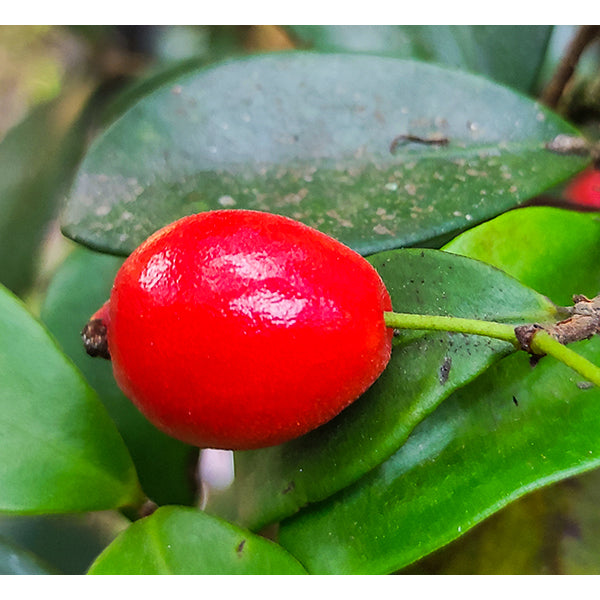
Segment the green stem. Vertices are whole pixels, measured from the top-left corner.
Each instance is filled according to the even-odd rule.
[[[516,348],[520,347],[514,331],[514,326],[495,322],[446,316],[442,316],[386,312],[384,318],[386,325],[395,329],[428,330],[445,331],[491,337],[512,343]]]
[[[536,354],[542,355],[546,354],[552,356],[574,370],[587,380],[600,387],[600,368],[569,348],[556,340],[546,331],[542,330],[536,332],[530,345],[532,351]]]
[[[397,329],[445,331],[466,334],[471,334],[489,337],[512,343],[517,350],[522,348],[516,336],[513,325],[487,321],[446,316],[427,315],[403,313],[385,312],[384,319],[387,326]],[[533,353],[541,355],[547,354],[562,362],[571,368],[587,380],[600,387],[600,368],[554,339],[545,331],[541,329],[534,334],[530,347]]]

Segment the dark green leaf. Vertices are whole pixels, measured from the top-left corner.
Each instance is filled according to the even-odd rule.
[[[81,165],[62,221],[65,234],[92,247],[118,254],[127,254],[156,229],[186,214],[228,207],[256,209],[288,215],[328,233],[365,254],[406,245],[432,243],[512,207],[577,172],[587,164],[583,158],[553,154],[544,148],[559,133],[577,134],[569,125],[536,103],[484,79],[427,64],[373,56],[319,54],[294,52],[231,61],[189,74],[143,98],[97,140]],[[406,135],[421,138],[424,142],[407,141]],[[442,138],[442,144],[426,142]]]
[[[100,358],[91,358],[84,352],[80,331],[94,312],[108,299],[115,275],[123,261],[119,258],[95,253],[83,248],[77,248],[65,261],[56,273],[49,287],[42,310],[42,318],[65,352],[81,370],[98,394],[114,420],[130,451],[145,493],[158,504],[190,504],[194,499],[190,470],[198,451],[167,436],[150,424],[123,394],[115,383],[110,362]]]
[[[19,575],[58,574],[55,570],[30,552],[18,547],[6,540],[0,537],[0,575]]]
[[[479,337],[437,333],[418,336],[411,332],[397,338],[390,363],[381,377],[367,393],[330,423],[290,443],[262,450],[236,453],[236,476],[233,487],[209,500],[207,509],[254,528],[293,513],[308,502],[321,500],[353,482],[391,455],[406,439],[412,429],[444,399],[513,349],[512,345]],[[438,251],[406,249],[379,254],[370,258],[383,278],[396,311],[460,316],[510,322],[550,320],[554,317],[554,306],[539,295],[497,270],[478,262]]]
[[[154,514],[135,523],[119,536],[98,558],[90,569],[89,574],[185,574],[192,575],[211,574],[230,575],[305,574],[304,569],[294,558],[274,543],[195,509],[178,507],[164,507],[157,510]]]
[[[453,394],[413,432],[405,445],[389,460],[331,500],[301,513],[281,528],[281,541],[313,572],[385,572],[402,567],[450,542],[497,510],[530,491],[597,466],[600,454],[598,406],[600,390],[582,385],[577,375],[547,356],[532,371],[526,355],[520,353],[499,362],[471,384]],[[550,209],[528,209],[516,211],[482,227],[464,238],[464,250],[470,238],[480,258],[485,255],[485,248],[511,247],[505,252],[489,253],[500,267],[502,254],[508,255],[507,267],[527,282],[534,282],[557,295],[554,282],[565,271],[572,275],[561,280],[575,289],[592,289],[600,280],[600,260],[580,264],[581,256],[597,254],[599,234],[596,215],[575,215]],[[600,339],[579,343],[575,348],[598,365],[600,361]],[[538,216],[540,232],[532,232],[533,246],[524,226],[515,226],[521,218],[531,225]],[[559,220],[571,235],[559,236]],[[493,228],[495,241],[489,246],[484,244]],[[545,225],[552,231],[546,238],[541,234]],[[547,266],[559,263],[558,271]],[[458,242],[447,247],[458,249]],[[560,237],[557,244],[552,233]]]
[[[532,490],[600,465],[600,441],[597,434],[600,424],[598,415],[599,389],[580,389],[578,376],[552,359],[545,357],[533,371],[524,353],[505,358],[470,385],[454,394],[415,430],[405,445],[388,461],[330,501],[305,512],[281,526],[280,542],[304,563],[311,573],[387,573],[406,565],[446,544],[510,502]],[[594,339],[576,348],[593,361],[600,362],[600,339]]]
[[[49,222],[55,215],[59,202],[68,188],[84,143],[83,122],[74,120],[77,113],[66,117],[80,101],[75,94],[66,94],[64,98],[36,108],[23,122],[8,132],[0,145],[0,282],[16,293],[21,294],[29,287],[34,276],[39,249],[47,232]]]
[[[482,74],[495,80],[526,92],[531,92],[543,60],[552,30],[552,26],[495,26],[491,25],[443,26],[435,25],[413,26],[354,26],[290,26],[291,31],[304,43],[317,50],[361,52],[375,53],[402,58],[417,58]]]
[[[4,289],[0,289],[0,439],[0,511],[19,513],[45,513],[108,509],[140,502],[141,494],[135,470],[128,453],[114,425],[93,391],[39,323],[35,321],[18,300]]]
[[[85,574],[95,558],[115,539],[118,534],[130,525],[130,521],[122,515],[120,511],[111,510],[101,512],[43,515],[0,515],[0,536],[16,546],[25,549],[56,570],[65,575],[80,575]]]

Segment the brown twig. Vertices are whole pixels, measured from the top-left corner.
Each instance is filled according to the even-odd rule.
[[[556,108],[561,97],[567,85],[574,73],[579,60],[582,54],[589,44],[596,38],[600,36],[600,25],[586,25],[580,27],[569,45],[552,78],[542,93],[541,98],[542,102],[550,108]]]
[[[539,324],[522,325],[515,328],[516,337],[523,350],[531,353],[531,343],[536,333],[540,330],[544,330],[556,340],[562,344],[568,344],[590,338],[596,334],[600,334],[600,294],[591,300],[581,294],[573,296],[574,306],[568,309],[569,317],[553,325],[543,326]]]

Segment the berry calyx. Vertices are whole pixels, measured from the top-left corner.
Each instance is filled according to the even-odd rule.
[[[108,300],[90,319],[82,331],[81,334],[87,354],[93,357],[99,356],[110,360],[110,354],[108,346],[107,330],[107,326],[109,318],[108,313]]]
[[[156,232],[128,257],[117,274],[108,303],[96,313],[84,331],[84,340],[97,355],[110,355],[117,384],[149,420],[173,437],[200,447],[247,449],[275,445],[300,436],[330,420],[368,389],[386,367],[390,357],[393,331],[384,322],[384,313],[391,310],[391,299],[376,270],[361,256],[334,239],[289,218],[248,210],[220,210],[186,217]],[[106,354],[102,352],[102,326],[105,330]]]

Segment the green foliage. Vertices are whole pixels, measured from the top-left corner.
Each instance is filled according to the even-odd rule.
[[[11,513],[32,514],[110,509],[138,504],[141,492],[135,471],[127,450],[108,415],[93,391],[40,324],[33,319],[20,302],[4,289],[0,289],[0,434],[2,441],[0,448],[0,510]]]
[[[512,211],[469,231],[453,240],[443,248],[447,251],[468,256],[495,266],[548,297],[557,304],[566,305],[571,304],[573,294],[586,294],[592,298],[600,287],[600,272],[598,258],[600,254],[600,220],[597,215],[573,212],[562,209],[545,207],[532,207],[518,211]]]
[[[0,283],[17,293],[22,294],[31,286],[36,270],[36,261],[50,220],[56,215],[58,203],[67,190],[71,175],[74,171],[83,143],[81,121],[75,121],[67,131],[61,113],[65,108],[63,99],[39,106],[21,123],[8,133],[0,145]]]
[[[128,254],[152,232],[184,215],[205,210],[236,207],[277,212],[312,225],[365,254],[401,246],[430,244],[512,207],[577,172],[586,164],[583,158],[554,155],[544,147],[560,134],[576,134],[572,127],[536,103],[501,86],[467,74],[399,59],[341,54],[285,53],[232,61],[189,73],[146,95],[98,138],[87,154],[76,177],[63,218],[63,230],[70,238],[105,252]],[[407,135],[448,140],[443,146],[400,139]]]
[[[252,534],[226,522],[191,508],[173,507],[162,507],[151,516],[134,524],[121,534],[98,558],[90,569],[89,574],[205,574],[238,575],[303,574],[307,573],[296,560],[278,545],[259,536]]]
[[[381,274],[398,312],[477,318],[512,324],[556,321],[573,294],[597,295],[600,290],[600,215],[543,206],[516,208],[575,175],[587,165],[589,157],[555,153],[545,147],[558,135],[580,136],[575,126],[539,104],[532,95],[542,81],[551,27],[288,27],[299,50],[233,59],[246,28],[204,28],[192,42],[199,51],[180,62],[164,61],[109,99],[99,93],[58,127],[61,99],[32,113],[0,142],[0,279],[23,299],[32,293],[42,297],[40,323],[33,307],[0,287],[0,547],[0,573],[84,572],[105,573],[212,574],[454,572],[596,572],[600,551],[593,508],[598,497],[598,391],[553,358],[543,357],[533,369],[527,355],[505,342],[455,333],[399,332],[388,368],[372,388],[333,421],[301,438],[274,448],[235,453],[235,480],[228,489],[194,488],[197,451],[160,433],[144,419],[116,386],[109,361],[87,357],[81,345],[80,329],[109,296],[113,279],[125,256],[156,229],[184,215],[218,208],[249,208],[289,215],[334,236],[365,255]],[[64,234],[79,244],[56,269],[48,287],[40,277],[37,255],[61,194],[74,179],[60,220]],[[599,338],[574,344],[578,353],[600,365]],[[56,552],[57,531],[65,532],[72,561]],[[555,522],[576,521],[579,535],[565,535]],[[89,147],[90,122],[102,125]],[[256,533],[271,525],[273,542]],[[519,544],[525,522],[532,528],[528,539]],[[143,518],[151,500],[160,508]],[[85,32],[102,37],[109,28]]]

